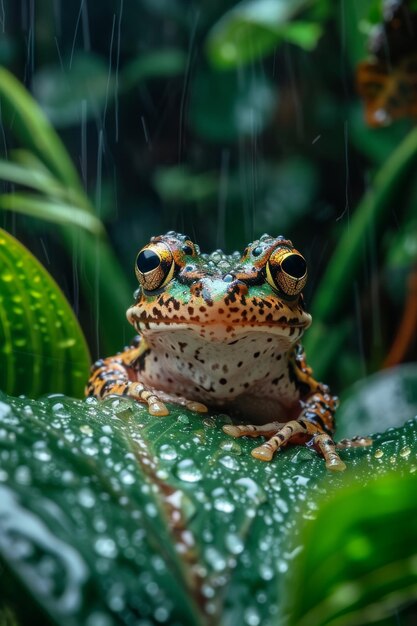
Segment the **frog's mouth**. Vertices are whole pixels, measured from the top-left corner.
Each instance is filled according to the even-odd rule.
[[[240,334],[253,331],[266,332],[287,337],[300,337],[304,330],[310,326],[312,317],[305,311],[301,317],[287,317],[283,315],[278,319],[261,320],[257,319],[248,319],[246,315],[240,318],[233,317],[209,318],[191,315],[187,318],[174,316],[168,317],[160,315],[151,317],[143,312],[139,315],[135,306],[127,311],[127,319],[135,328],[137,332],[145,334],[149,332],[165,332],[188,329],[200,334],[208,332],[214,336],[224,334]]]

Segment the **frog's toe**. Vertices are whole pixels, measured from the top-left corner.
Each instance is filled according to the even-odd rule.
[[[279,421],[261,425],[241,424],[243,425],[224,425],[223,430],[226,434],[230,435],[236,438],[244,436],[254,437],[265,436],[270,436],[276,432],[280,425]]]
[[[326,434],[322,433],[315,435],[312,441],[313,444],[323,456],[326,464],[326,468],[331,471],[336,471],[340,472],[346,470],[346,464],[342,461],[340,457],[336,451],[336,445],[332,439]]]
[[[185,405],[187,409],[188,409],[192,411],[200,413],[204,413],[208,412],[208,407],[202,403],[195,401],[187,401]]]
[[[148,410],[149,414],[154,416],[161,417],[167,416],[169,413],[169,411],[165,404],[159,400],[155,395],[150,399],[148,401]]]
[[[268,461],[272,460],[274,454],[274,450],[273,450],[268,446],[268,442],[258,447],[253,449],[251,452],[251,456],[259,460],[264,461]]]

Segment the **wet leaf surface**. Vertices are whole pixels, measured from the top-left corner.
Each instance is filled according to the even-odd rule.
[[[0,229],[0,387],[8,392],[16,394],[24,393],[30,396],[35,396],[54,390],[81,397],[89,368],[90,357],[85,340],[75,315],[60,289],[48,273],[26,248],[9,234]]]
[[[149,416],[144,407],[124,398],[110,398],[100,404],[94,399],[78,401],[56,395],[38,401],[2,396],[0,406],[0,575],[1,599],[32,623],[99,626],[118,624],[208,624],[262,626],[279,625],[282,614],[282,594],[277,595],[301,546],[295,517],[315,518],[317,503],[325,495],[339,491],[346,481],[364,485],[371,478],[396,468],[404,475],[416,470],[416,421],[409,421],[403,428],[378,435],[370,448],[345,450],[341,454],[348,467],[344,475],[327,473],[321,458],[307,448],[291,448],[278,454],[272,463],[262,463],[249,456],[256,441],[230,439],[220,428],[230,418],[220,415],[203,417],[173,407],[170,417],[159,419]]]

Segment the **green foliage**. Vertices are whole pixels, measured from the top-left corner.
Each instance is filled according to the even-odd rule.
[[[1,350],[0,389],[12,394],[26,394],[33,397],[48,392],[54,391],[76,396],[82,396],[89,368],[90,356],[81,330],[73,312],[58,286],[47,272],[25,248],[9,234],[0,229],[0,338]]]
[[[119,306],[119,310],[126,309],[130,299],[130,291],[115,255],[107,240],[103,224],[94,214],[94,209],[82,187],[79,177],[62,142],[34,100],[19,82],[5,68],[0,68],[0,97],[6,113],[13,122],[13,130],[25,148],[14,153],[16,162],[9,163],[4,161],[0,163],[0,178],[28,187],[40,192],[38,196],[25,192],[4,194],[0,196],[0,209],[23,213],[50,222],[62,225],[62,239],[71,255],[74,250],[74,241],[77,241],[80,274],[86,297],[93,298],[91,309],[96,315],[99,310],[103,343],[108,351],[116,351],[124,341],[125,331],[121,323],[118,330],[114,325],[114,319],[110,304]],[[98,237],[94,240],[91,235],[78,230],[79,226]],[[91,284],[99,286],[95,296],[91,292]]]
[[[298,13],[312,4],[310,0],[294,0],[290,2],[283,0],[247,0],[238,4],[223,16],[219,22],[215,24],[207,40],[207,52],[212,63],[220,68],[232,68],[271,53],[278,44],[285,42],[295,43],[306,50],[313,49],[322,33],[321,27],[317,22],[300,21],[291,21]]]
[[[395,196],[407,181],[417,158],[417,129],[413,129],[378,172],[371,187],[363,198],[350,222],[350,227],[343,234],[333,256],[330,260],[320,286],[315,295],[312,312],[316,322],[306,338],[305,345],[307,352],[313,355],[316,376],[321,377],[337,353],[336,350],[320,353],[318,348],[328,334],[327,323],[339,313],[348,295],[344,285],[351,282],[363,264],[365,247],[371,229],[379,227],[387,217],[388,211]],[[333,297],[337,291],[338,298]]]
[[[355,484],[335,493],[320,505],[316,519],[304,525],[300,538],[305,548],[295,560],[289,595],[290,626],[363,626],[391,615],[397,607],[417,599],[417,581],[415,540],[417,536],[417,502],[409,496],[417,487],[417,477],[392,474],[365,485]],[[403,448],[403,452],[409,452],[409,448]],[[331,517],[332,521],[331,528],[328,521]]]
[[[140,617],[154,625],[163,619],[171,624],[206,624],[211,621],[226,626],[253,621],[273,626],[281,619],[294,559],[301,542],[296,521],[301,511],[305,519],[318,518],[305,530],[315,536],[301,555],[306,565],[295,570],[291,594],[294,601],[291,625],[335,589],[347,588],[354,567],[364,569],[364,548],[371,550],[368,566],[374,587],[379,580],[379,570],[391,566],[397,539],[402,546],[415,530],[411,524],[406,528],[411,513],[416,520],[414,499],[404,501],[409,479],[403,478],[402,487],[385,482],[373,484],[373,477],[388,474],[395,465],[400,476],[415,471],[417,423],[411,420],[403,427],[377,436],[371,448],[351,449],[341,453],[348,467],[346,475],[327,473],[322,459],[310,449],[292,447],[278,454],[272,463],[261,463],[249,455],[256,442],[250,439],[232,440],[221,431],[221,424],[230,420],[225,416],[202,417],[177,408],[165,419],[150,417],[144,407],[126,398],[80,402],[56,395],[37,401],[0,396],[0,451],[3,460],[0,472],[0,598],[23,619],[63,626],[99,618],[107,624],[127,624]],[[374,592],[360,591],[356,596],[357,616],[366,617]],[[403,574],[385,578],[384,594],[411,580],[404,569]],[[356,529],[371,529],[379,547],[384,540],[389,549],[370,547]],[[338,569],[334,588],[327,582],[334,566]],[[367,495],[380,499],[371,507],[365,505]],[[398,534],[384,516],[389,514]],[[12,441],[14,454],[6,454]],[[342,547],[347,559],[339,559]]]

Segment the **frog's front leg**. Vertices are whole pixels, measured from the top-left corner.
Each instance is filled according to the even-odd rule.
[[[337,398],[330,394],[328,387],[314,380],[311,369],[307,366],[301,346],[296,346],[289,356],[289,369],[300,391],[301,412],[297,419],[284,423],[277,421],[262,425],[251,425],[223,426],[224,432],[235,437],[246,436],[254,437],[263,436],[269,438],[266,442],[252,451],[252,456],[263,461],[270,461],[277,450],[288,444],[302,445],[307,444],[315,448],[324,458],[328,469],[334,471],[344,471],[347,467],[336,451],[336,445],[332,438],[334,431],[334,414],[337,407]]]
[[[149,413],[155,416],[168,416],[169,411],[164,402],[159,398],[158,391],[147,386],[141,381],[141,364],[149,349],[145,341],[139,335],[130,346],[120,353],[112,357],[97,361],[91,368],[91,374],[85,391],[87,396],[93,396],[101,398],[111,395],[121,395],[131,397],[140,402],[147,404]],[[162,393],[164,400],[179,404],[191,410],[204,413],[208,408],[202,403],[188,400],[180,396]]]

